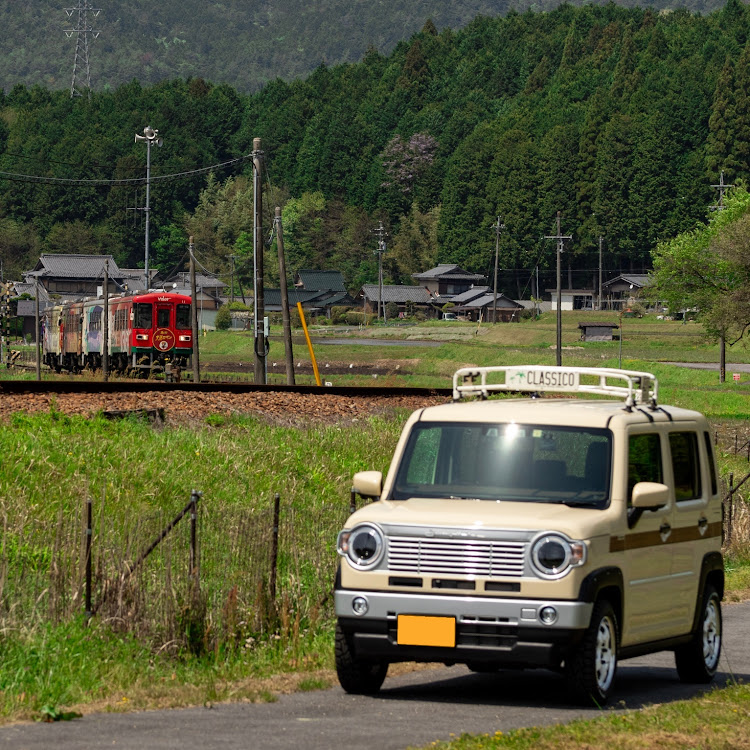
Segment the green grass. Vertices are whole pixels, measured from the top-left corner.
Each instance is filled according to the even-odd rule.
[[[591,750],[604,747],[614,750],[642,750],[650,748],[664,750],[725,750],[748,747],[750,734],[750,686],[738,684],[728,688],[714,690],[694,699],[648,707],[638,711],[607,715],[591,720],[578,720],[565,725],[519,729],[504,733],[499,731],[492,735],[464,735],[448,742],[433,742],[428,747],[443,750],[485,750],[489,749],[526,750]]]
[[[54,409],[43,415],[16,414],[0,431],[0,512],[2,540],[0,572],[7,571],[0,610],[0,720],[52,715],[64,708],[112,710],[198,704],[224,700],[269,700],[285,689],[315,690],[332,681],[332,619],[329,592],[333,573],[335,533],[347,515],[351,474],[364,469],[386,470],[405,415],[302,429],[273,426],[254,417],[211,415],[200,427],[153,427],[137,419],[118,422],[64,416]],[[432,322],[415,328],[370,328],[361,335],[440,340],[440,347],[317,346],[316,355],[323,370],[326,362],[366,364],[389,359],[408,360],[409,373],[380,377],[376,384],[449,386],[454,370],[468,364],[554,364],[555,318],[547,314],[538,321],[494,326]],[[703,338],[699,327],[649,319],[623,321],[622,367],[652,371],[660,380],[660,402],[704,411],[722,434],[719,462],[722,475],[744,476],[749,466],[744,456],[734,456],[727,446],[750,418],[746,386],[719,382],[717,373],[664,365],[667,361],[718,361],[717,347]],[[186,581],[187,521],[183,521],[137,574],[151,600],[132,599],[129,627],[98,614],[88,625],[81,617],[81,590],[63,595],[61,579],[80,583],[82,513],[87,498],[93,499],[96,559],[102,570],[111,572],[133,558],[186,503],[193,487],[205,493],[200,501],[201,585],[205,614],[194,634]],[[603,736],[582,722],[568,740],[564,730],[525,730],[509,738],[463,738],[456,747],[494,747],[483,743],[517,742],[497,747],[548,747],[617,745],[618,720],[628,737],[653,742],[636,721],[615,718]],[[617,367],[620,361],[619,341],[585,344],[578,340],[577,321],[592,318],[574,313],[564,315],[563,364]],[[201,339],[201,362],[244,362],[252,370],[252,337],[243,333],[213,332]],[[273,496],[277,491],[282,499],[277,613],[265,620],[268,546]],[[750,595],[750,551],[740,544],[727,555],[727,584],[731,597]],[[369,375],[326,377],[337,385],[376,383]],[[738,694],[725,690],[716,700],[726,704],[714,721],[721,722]],[[273,341],[268,361],[283,362],[283,344]],[[728,355],[737,362],[748,361],[748,349],[735,348]],[[306,346],[295,346],[295,361],[310,361]],[[57,579],[50,574],[52,560],[59,560]],[[147,626],[152,613],[159,623]]]

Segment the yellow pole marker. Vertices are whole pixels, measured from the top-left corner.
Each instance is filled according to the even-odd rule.
[[[313,370],[315,377],[316,383],[319,387],[322,385],[312,344],[308,331],[301,302],[297,302],[297,307],[304,333],[310,354]]]

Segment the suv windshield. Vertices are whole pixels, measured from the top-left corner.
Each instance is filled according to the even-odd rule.
[[[610,430],[517,424],[437,423],[419,423],[413,427],[396,479],[391,498],[397,500],[416,498],[456,498],[556,503],[599,508],[607,507],[609,500],[611,449]]]

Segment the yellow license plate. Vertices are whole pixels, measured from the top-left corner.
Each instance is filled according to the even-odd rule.
[[[411,615],[399,615],[397,622],[397,641],[399,645],[408,645],[442,647],[456,647],[456,625],[455,618],[451,617],[417,616]]]

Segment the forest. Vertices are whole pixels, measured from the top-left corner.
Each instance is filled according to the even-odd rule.
[[[519,12],[552,10],[560,0],[413,0],[407,4],[398,0],[283,0],[225,0],[216,3],[205,0],[86,0],[89,10],[81,27],[92,29],[88,36],[92,88],[109,91],[135,79],[146,85],[173,78],[203,77],[216,83],[227,83],[243,93],[259,90],[265,83],[278,77],[287,80],[308,75],[321,63],[331,66],[359,61],[370,47],[388,55],[398,42],[417,32],[430,17],[438,28],[462,28],[478,15],[494,17],[512,10]],[[78,34],[70,33],[79,28],[78,8],[84,0],[35,0],[31,2],[0,0],[0,26],[3,30],[4,47],[0,62],[0,87],[7,91],[19,82],[28,86],[39,84],[51,89],[70,89]],[[720,8],[723,0],[652,0],[651,5],[657,9],[684,7],[693,12],[709,12]],[[633,7],[635,0],[624,0],[618,4]]]
[[[6,277],[28,269],[40,252],[109,252],[121,266],[142,266],[146,147],[133,139],[147,124],[159,129],[165,145],[151,151],[151,259],[165,274],[184,259],[188,235],[193,235],[201,263],[212,271],[227,272],[232,256],[250,258],[252,247],[252,138],[262,138],[267,232],[274,206],[281,205],[289,268],[341,269],[351,290],[376,279],[375,230],[381,220],[388,231],[384,268],[387,282],[411,283],[410,275],[440,262],[455,262],[472,271],[488,274],[498,249],[502,283],[511,296],[520,296],[532,271],[554,269],[557,211],[566,241],[563,263],[569,286],[591,285],[601,236],[608,274],[648,269],[655,245],[707,220],[721,174],[730,185],[746,179],[750,164],[750,58],[747,6],[731,0],[721,9],[704,16],[684,9],[666,12],[606,4],[478,17],[459,30],[439,29],[432,20],[386,55],[370,49],[359,62],[319,66],[303,80],[274,79],[252,94],[199,77],[173,78],[150,85],[133,82],[72,100],[68,91],[18,84],[3,93],[0,102],[0,252]],[[278,284],[273,251],[267,264],[268,284]],[[230,161],[209,173],[184,174]],[[498,236],[492,228],[500,216],[504,229]]]

